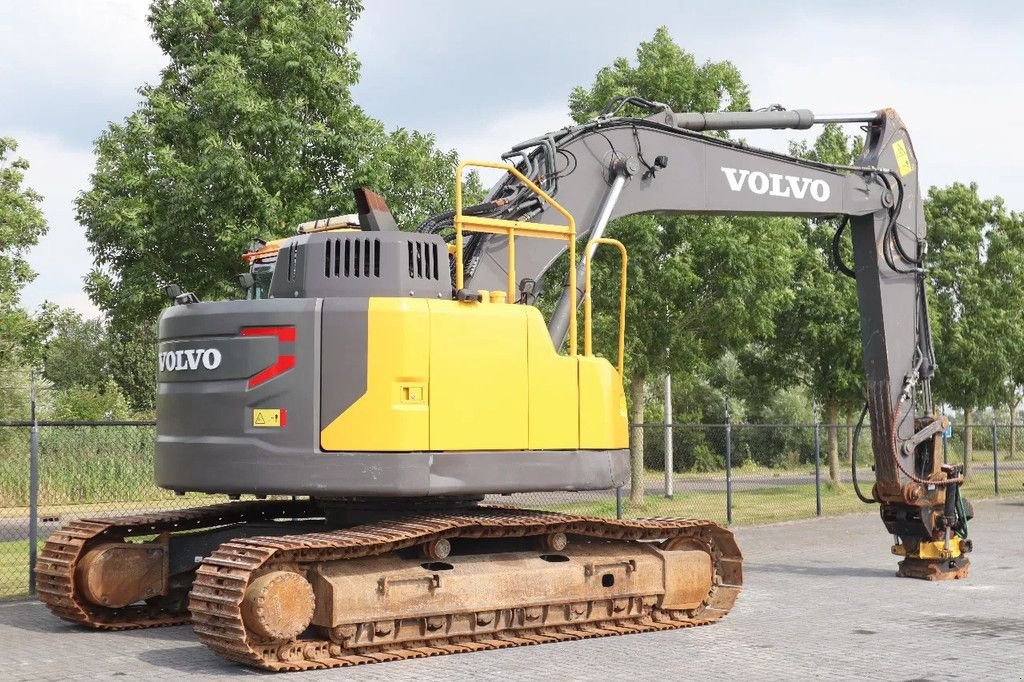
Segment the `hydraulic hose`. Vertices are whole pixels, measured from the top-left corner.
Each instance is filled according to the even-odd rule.
[[[857,448],[859,437],[864,420],[868,410],[868,404],[866,401],[863,407],[856,427],[854,432],[851,459],[851,476],[856,494],[861,501],[867,504],[872,504],[877,502],[877,500],[865,496],[860,489],[857,474]]]
[[[843,260],[841,250],[841,237],[849,222],[849,216],[843,218],[835,232],[832,241],[832,256],[835,267],[843,274],[851,278],[856,278],[856,273]]]
[[[960,487],[958,484],[955,489],[956,499],[956,508],[960,523],[960,527],[954,531],[960,537],[966,539],[968,535],[968,516],[966,504],[962,496]]]

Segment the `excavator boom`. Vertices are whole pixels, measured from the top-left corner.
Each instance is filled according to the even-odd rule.
[[[959,497],[960,469],[943,465],[936,453],[946,421],[934,414],[930,382],[936,368],[924,285],[926,233],[916,154],[904,123],[892,108],[867,113],[818,116],[807,110],[750,112],[674,113],[663,104],[632,100],[654,112],[645,119],[606,116],[516,145],[506,156],[576,217],[578,234],[598,239],[611,219],[638,213],[790,216],[841,219],[852,235],[854,258],[849,274],[855,276],[860,310],[865,379],[876,482],[871,496],[881,504],[884,524],[898,539],[894,552],[908,558],[901,564],[904,574],[940,577],[965,575],[970,542],[960,542],[970,509]],[[837,166],[766,151],[698,131],[803,128],[833,122],[861,122],[866,132],[864,151],[854,166]],[[511,175],[499,181],[476,213],[490,217],[543,223],[558,219],[552,207],[536,200]],[[492,289],[505,286],[508,241],[495,235],[475,236],[465,248],[466,288]],[[545,273],[565,249],[558,242],[529,240],[516,245],[516,273],[524,295],[536,295]],[[554,344],[561,345],[568,330],[569,281],[548,324]],[[423,229],[438,231],[444,220],[425,222]],[[582,262],[576,270],[576,289],[582,290]],[[919,550],[930,556],[941,556],[942,560],[921,560]]]

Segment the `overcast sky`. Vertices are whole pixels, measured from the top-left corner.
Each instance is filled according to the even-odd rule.
[[[670,1],[530,0],[501,4],[466,1],[369,0],[353,37],[363,67],[354,99],[385,124],[434,132],[441,147],[457,149],[464,157],[494,159],[514,143],[567,124],[567,95],[573,86],[590,83],[596,71],[621,56],[632,56],[639,41],[650,39],[658,25],[667,25],[675,40],[700,61],[728,59],[736,64],[751,88],[754,107],[776,103],[823,113],[856,112],[890,106],[899,110],[913,137],[923,185],[976,180],[984,195],[1000,194],[1014,211],[1024,209],[1024,5],[1014,2],[914,2],[804,3],[733,0],[719,3]],[[91,262],[82,228],[74,222],[72,200],[86,185],[93,165],[92,142],[109,121],[119,121],[135,108],[139,84],[156,81],[165,58],[150,40],[144,0],[0,0],[0,135],[14,136],[31,165],[28,183],[43,195],[50,232],[30,254],[38,277],[24,292],[23,305],[33,309],[45,299],[93,313],[81,284]],[[778,132],[747,136],[759,145],[783,148],[794,133]]]

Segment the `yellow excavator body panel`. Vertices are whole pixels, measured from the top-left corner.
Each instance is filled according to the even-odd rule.
[[[618,371],[601,357],[565,356],[556,353],[539,310],[531,306],[499,303],[377,297],[369,299],[367,327],[366,392],[321,431],[321,448],[326,451],[425,451],[622,449],[628,445],[625,399]]]
[[[594,356],[578,356],[580,409],[579,415],[580,449],[619,449],[628,447],[627,408],[621,379],[606,359]]]
[[[430,436],[428,450],[519,450],[528,448],[529,440],[528,400],[530,375],[527,354],[527,320],[520,306],[463,303],[431,299],[428,303],[430,310]]]
[[[370,298],[368,311],[366,368],[367,372],[366,391],[360,398],[321,431],[321,448],[330,451],[413,451],[429,449],[430,419],[430,345],[424,341],[430,338],[431,318],[429,300],[414,298]]]

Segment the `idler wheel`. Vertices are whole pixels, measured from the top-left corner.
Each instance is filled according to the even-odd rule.
[[[447,558],[451,552],[451,546],[450,541],[444,538],[440,538],[428,542],[421,545],[421,550],[424,557],[433,560],[441,560]]]
[[[314,613],[315,599],[312,587],[302,575],[288,571],[273,571],[257,577],[247,588],[241,606],[243,620],[247,628],[259,637],[274,641],[291,641],[307,629]]]
[[[541,548],[546,551],[553,552],[561,552],[568,546],[568,539],[565,533],[559,532],[543,535],[540,539]]]

